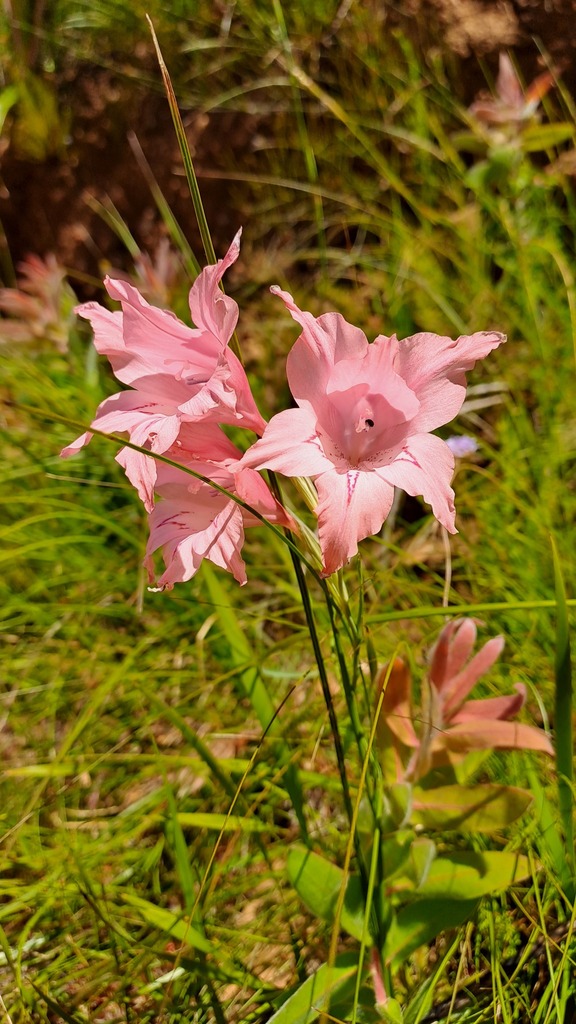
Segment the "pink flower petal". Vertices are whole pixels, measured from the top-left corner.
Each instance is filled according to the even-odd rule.
[[[282,299],[294,318],[303,327],[303,332],[293,347],[287,359],[287,376],[292,393],[296,400],[303,399],[312,402],[324,395],[330,373],[336,362],[344,359],[362,357],[368,350],[368,341],[363,332],[349,323],[338,313],[327,313],[317,318],[308,312],[299,310],[290,294],[272,286],[271,291]]]
[[[262,515],[266,517],[269,521],[297,532],[298,528],[296,522],[272,494],[269,488],[261,476],[251,468],[241,468],[235,474],[235,481],[234,492],[243,500]],[[246,526],[255,525],[260,525],[260,520],[253,516],[245,509],[244,513],[244,521]]]
[[[422,496],[426,502],[430,504],[434,515],[450,533],[456,533],[454,522],[455,517],[454,496],[450,483],[454,467],[454,457],[445,442],[434,435],[426,434],[418,434],[409,438],[400,453],[390,464],[377,469],[376,473],[390,484],[400,487],[412,496]]]
[[[314,476],[333,468],[333,464],[324,452],[316,431],[316,418],[314,413],[307,405],[306,408],[285,410],[272,418],[267,425],[263,437],[254,444],[245,454],[242,460],[242,465],[258,469],[268,468],[288,476]]]
[[[459,412],[465,398],[466,372],[472,369],[478,359],[482,358],[506,340],[505,335],[494,332],[479,332],[469,336],[461,336],[457,340],[428,333],[418,334],[399,342],[396,370],[420,401],[420,410],[412,424],[412,431],[427,432],[451,421]]]
[[[73,442],[72,442],[60,451],[60,457],[67,458],[76,454],[85,446],[90,443],[91,440],[94,435],[90,432],[86,432],[81,435]]]
[[[246,583],[245,566],[240,554],[244,538],[242,514],[239,506],[217,493],[196,498],[195,504],[183,510],[175,501],[164,501],[156,506],[150,517],[150,534],[145,561],[151,580],[155,579],[152,553],[161,547],[166,567],[165,571],[158,579],[158,586],[171,590],[176,582],[186,582],[195,574],[204,558],[231,572],[240,584]]]
[[[189,302],[192,320],[197,328],[219,339],[226,339],[226,344],[235,330],[238,318],[238,307],[236,302],[222,292],[219,285],[226,270],[237,260],[240,250],[241,228],[234,238],[225,256],[214,265],[205,267],[192,286],[189,297]]]
[[[315,481],[319,500],[316,512],[318,519],[319,539],[323,557],[323,575],[328,575],[340,569],[358,551],[358,542],[369,536],[378,533],[391,508],[394,495],[394,488],[375,473],[365,473],[355,469],[341,474],[332,467],[331,471],[321,474]]]
[[[116,456],[116,460],[123,468],[129,481],[135,488],[147,511],[151,512],[154,507],[154,489],[156,481],[156,462],[154,458],[124,446]]]

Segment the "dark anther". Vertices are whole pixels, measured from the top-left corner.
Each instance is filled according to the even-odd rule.
[[[366,420],[365,418],[365,425],[370,428],[374,427],[374,421],[371,419],[367,418]]]

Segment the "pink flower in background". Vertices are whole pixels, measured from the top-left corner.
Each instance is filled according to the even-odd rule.
[[[362,331],[334,312],[316,318],[298,308],[289,294],[274,288],[303,330],[287,358],[287,377],[298,407],[273,416],[262,437],[244,456],[243,465],[258,469],[268,468],[289,476],[312,476],[318,493],[317,515],[325,576],[337,570],[356,553],[359,541],[379,531],[392,505],[395,485],[412,495],[421,495],[432,507],[433,514],[451,532],[455,532],[454,494],[450,485],[455,459],[446,443],[430,432],[455,417],[465,398],[465,372],[506,339],[504,334],[481,332],[455,340],[424,332],[400,342],[396,337],[380,336],[370,345]]]
[[[245,564],[241,556],[245,527],[259,525],[259,519],[213,487],[174,467],[159,462],[156,473],[155,489],[160,498],[149,515],[150,534],[145,561],[151,583],[156,578],[152,554],[161,548],[166,569],[157,581],[158,587],[171,590],[175,583],[187,581],[195,574],[204,558],[230,572],[241,585],[246,582]],[[272,522],[294,529],[295,524],[283,507],[276,501],[262,478],[254,470],[237,468],[241,452],[221,434],[219,453],[225,457],[220,465],[195,457],[202,446],[196,446],[192,452],[180,447],[178,461],[237,495]],[[216,443],[211,450],[213,455],[217,453]]]
[[[442,631],[432,654],[429,674],[430,684],[423,710],[416,714],[412,708],[410,671],[401,659],[396,659],[391,672],[386,668],[380,672],[380,686],[386,686],[381,707],[381,729],[389,729],[389,741],[396,753],[398,766],[404,764],[404,777],[413,781],[423,777],[433,768],[457,759],[474,750],[489,750],[495,748],[530,750],[553,754],[551,743],[542,729],[509,720],[520,711],[526,700],[526,688],[517,683],[513,695],[469,701],[468,695],[478,681],[493,665],[502,651],[505,642],[501,636],[488,641],[473,655],[477,632],[475,620],[468,618],[450,622]]]
[[[238,305],[221,291],[219,284],[225,271],[239,256],[239,232],[224,258],[215,265],[206,267],[193,284],[189,299],[194,328],[188,327],[170,312],[150,305],[128,282],[106,279],[105,284],[110,297],[121,302],[122,311],[111,312],[97,303],[89,302],[79,307],[77,312],[90,321],[94,331],[94,343],[99,353],[108,357],[116,378],[133,389],[120,392],[103,401],[91,426],[106,432],[127,432],[132,442],[159,453],[165,453],[177,439],[183,423],[205,420],[242,426],[261,434],[265,424],[255,405],[247,378],[240,362],[228,347],[238,316]],[[92,435],[88,431],[63,450],[62,456],[72,455],[90,441]]]
[[[470,112],[479,120],[491,125],[515,126],[520,125],[534,116],[542,98],[554,83],[554,76],[549,72],[545,72],[536,77],[529,87],[524,91],[513,64],[506,53],[501,52],[499,56],[499,70],[494,97],[481,95],[470,107]]]

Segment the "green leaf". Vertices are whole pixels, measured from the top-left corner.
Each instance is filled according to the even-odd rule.
[[[474,852],[464,851],[437,857],[430,866],[427,877],[418,890],[417,896],[453,900],[470,900],[509,887],[530,875],[530,868],[528,858],[519,854],[503,851]],[[412,888],[413,882],[407,878],[396,881],[394,888],[396,892]]]
[[[295,991],[269,1019],[268,1024],[309,1024],[315,1020],[333,998],[342,996],[346,989],[354,990],[358,968],[358,956],[353,953],[347,953],[337,958],[333,965],[324,964]]]
[[[573,898],[571,894],[573,883],[573,878],[568,864],[566,847],[558,825],[556,809],[553,805],[534,768],[530,765],[529,772],[529,779],[535,802],[534,814],[537,825],[536,833],[539,853],[547,862],[556,876],[559,884],[569,899]]]
[[[170,935],[179,941],[204,953],[215,952],[213,945],[203,934],[191,925],[187,919],[180,915],[176,915],[169,911],[156,906],[148,901],[129,893],[123,893],[123,900],[139,912],[140,916],[150,925]]]
[[[532,800],[532,793],[516,787],[493,784],[482,784],[471,787],[456,785],[442,786],[427,790],[417,787],[413,790],[413,806],[410,823],[429,829],[448,829],[465,828],[472,831],[489,832],[506,827],[523,814]]]
[[[418,948],[429,942],[442,931],[459,926],[473,914],[478,903],[476,899],[463,900],[420,899],[401,909],[394,918],[386,937],[383,954],[386,964],[403,961]]]
[[[401,1005],[395,998],[389,998],[385,1005],[380,1005],[378,1008],[383,1024],[403,1024],[404,1017]]]
[[[556,146],[574,137],[575,133],[575,128],[573,124],[562,122],[553,124],[535,125],[525,129],[522,135],[522,149],[526,152],[533,152],[545,150]]]
[[[411,846],[414,839],[414,833],[410,830],[396,832],[396,833],[383,839],[381,846],[382,860],[382,867],[385,880],[388,881],[403,870],[410,852]]]
[[[194,881],[191,868],[189,850],[182,829],[177,810],[175,798],[171,787],[167,787],[167,791],[169,816],[167,822],[167,831],[170,839],[179,879],[186,912],[190,913],[194,904]]]
[[[16,103],[19,97],[19,89],[17,85],[11,85],[0,91],[0,133],[2,132],[5,120],[10,110]]]
[[[411,845],[407,867],[407,871],[413,882],[415,890],[419,890],[424,885],[429,875],[431,866],[436,856],[436,847],[434,842],[430,839],[426,837],[415,838]]]
[[[330,922],[334,920],[334,913],[339,894],[345,882],[345,876],[342,869],[303,847],[294,847],[289,854],[287,864],[288,875],[300,897],[313,914],[323,920]],[[358,876],[352,874],[347,880],[345,897],[340,922],[342,928],[359,941],[362,941],[364,930],[365,908],[361,884]]]

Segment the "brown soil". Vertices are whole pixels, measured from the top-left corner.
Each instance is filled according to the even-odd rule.
[[[40,164],[16,158],[11,146],[3,154],[0,187],[0,220],[5,232],[8,249],[15,263],[29,253],[56,252],[61,263],[81,273],[99,278],[105,265],[123,266],[127,250],[89,204],[89,197],[114,203],[143,249],[153,250],[161,233],[159,218],[147,184],[128,142],[129,132],[135,132],[161,188],[196,250],[200,251],[186,183],[180,171],[180,160],[166,99],[160,92],[152,94],[132,80],[121,80],[110,72],[89,65],[75,68],[69,79],[59,83],[59,94],[71,106],[73,137],[60,155]],[[570,90],[576,93],[576,0],[408,0],[387,4],[384,25],[399,24],[423,52],[441,46],[452,55],[452,76],[467,104],[485,81],[478,56],[495,70],[500,48],[511,48],[528,82],[541,68],[546,53]],[[227,167],[246,166],[252,140],[263,127],[253,116],[230,113],[189,116],[187,128],[199,176],[221,166],[224,152]],[[225,181],[202,179],[202,192],[217,250],[223,251],[242,219],[237,199]]]

